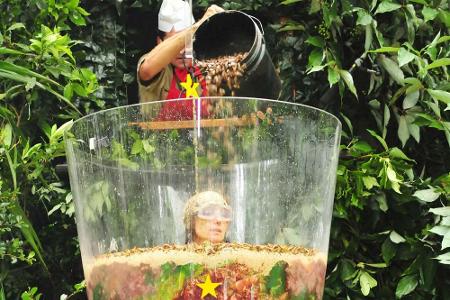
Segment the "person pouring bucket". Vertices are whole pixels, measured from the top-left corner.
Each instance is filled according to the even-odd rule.
[[[223,196],[217,192],[211,191],[207,191],[196,194],[187,200],[185,207],[183,220],[186,230],[186,243],[190,243],[201,244],[205,242],[216,243],[226,242],[226,234],[231,221],[232,213],[231,208]]]
[[[158,16],[158,25],[157,46],[138,60],[137,73],[140,103],[145,103],[153,101],[186,98],[186,93],[183,82],[197,86],[197,96],[208,96],[205,79],[202,75],[200,69],[192,65],[192,59],[185,58],[185,40],[187,36],[193,35],[203,22],[211,16],[224,10],[218,6],[213,5],[208,8],[204,15],[198,22],[194,23],[191,9],[187,1],[179,0],[164,0],[160,8]],[[161,121],[174,120],[188,120],[193,119],[192,99],[188,101],[173,101],[165,103],[160,108],[157,119]],[[202,117],[208,116],[208,102],[203,99],[200,112]],[[149,109],[151,106],[143,106]]]

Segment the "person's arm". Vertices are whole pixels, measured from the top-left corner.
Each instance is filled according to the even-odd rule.
[[[191,27],[180,32],[167,39],[160,43],[145,56],[145,59],[139,67],[139,79],[142,81],[146,81],[150,80],[159,73],[182,51],[185,46],[185,39],[188,34],[192,35],[205,20],[216,13],[223,11],[223,9],[215,5],[211,5],[202,18],[202,19],[195,23]]]

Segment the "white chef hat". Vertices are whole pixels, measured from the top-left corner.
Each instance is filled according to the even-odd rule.
[[[158,17],[158,29],[164,32],[169,32],[173,29],[176,31],[180,31],[189,27],[194,23],[194,19],[192,15],[192,11],[187,1],[179,0],[164,0],[161,6]]]

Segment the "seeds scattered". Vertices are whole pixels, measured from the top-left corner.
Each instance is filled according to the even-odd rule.
[[[212,244],[207,242],[202,244],[191,244],[183,245],[165,244],[150,248],[134,248],[123,251],[106,254],[104,256],[108,257],[109,256],[117,257],[124,256],[126,257],[134,254],[152,251],[162,251],[166,252],[174,250],[178,251],[191,252],[210,255],[215,254],[228,249],[237,250],[241,250],[239,249],[261,252],[277,253],[300,254],[308,256],[312,256],[316,254],[316,250],[300,246],[271,244],[260,245],[256,245],[245,243],[224,243]]]

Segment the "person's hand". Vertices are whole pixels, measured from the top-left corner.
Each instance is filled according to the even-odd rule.
[[[194,24],[192,28],[194,32],[200,27],[202,23],[208,19],[210,17],[218,13],[225,11],[224,9],[216,5],[211,5],[207,10],[201,19]]]
[[[201,22],[205,21],[208,18],[218,13],[225,11],[224,9],[216,5],[211,5],[207,10],[201,19]]]

